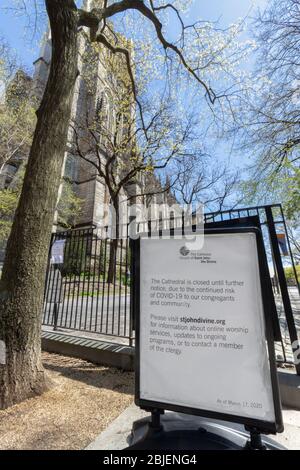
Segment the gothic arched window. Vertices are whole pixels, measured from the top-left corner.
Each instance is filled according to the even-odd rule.
[[[112,96],[111,93],[108,93],[108,98],[107,123],[107,128],[110,134],[112,134],[114,131],[115,113],[114,109]]]

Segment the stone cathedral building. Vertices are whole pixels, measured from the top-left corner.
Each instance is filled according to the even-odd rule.
[[[76,124],[89,115],[93,114],[101,101],[105,114],[102,118],[106,120],[107,127],[113,129],[116,118],[116,111],[113,104],[113,94],[114,78],[110,72],[105,61],[105,54],[99,55],[97,62],[92,64],[84,60],[85,55],[89,53],[89,45],[83,28],[79,35],[79,46],[78,69],[80,74],[76,82],[72,108],[72,115],[71,120]],[[81,158],[66,152],[63,176],[72,182],[75,193],[83,202],[82,213],[78,222],[79,227],[109,224],[108,216],[103,211],[103,205],[110,202],[108,190],[104,183],[98,175],[94,167]],[[34,63],[35,69],[32,90],[33,95],[41,99],[47,81],[51,58],[51,39],[50,34],[46,33],[41,49],[40,57]],[[95,2],[99,7],[99,0],[85,0],[84,9],[91,9]],[[84,78],[88,74],[93,77],[93,89],[90,90]],[[70,126],[69,135],[70,142],[74,137],[74,131]],[[93,154],[89,158],[93,160]]]
[[[76,81],[75,89],[72,107],[72,116],[71,121],[76,124],[83,117],[94,112],[101,101],[103,112],[103,118],[106,122],[107,128],[112,130],[115,124],[117,112],[114,106],[114,86],[116,86],[116,79],[107,66],[110,52],[106,51],[107,57],[103,53],[92,66],[89,62],[85,62],[83,58],[89,51],[89,44],[83,27],[79,35],[79,45],[78,68],[80,74]],[[83,202],[82,212],[78,221],[78,226],[85,227],[109,225],[109,216],[103,209],[110,201],[108,189],[93,166],[81,158],[73,155],[66,151],[62,177],[71,182],[75,193]],[[48,30],[43,37],[39,56],[34,63],[34,72],[33,77],[29,77],[20,70],[17,74],[15,80],[22,78],[21,83],[26,85],[26,90],[33,102],[39,102],[42,98],[47,81],[51,62],[51,37]],[[153,175],[150,177],[144,178],[130,185],[126,190],[130,196],[141,194],[144,186],[151,187],[152,192],[157,190],[157,195],[152,196],[152,202],[159,204],[166,202],[176,204],[175,200],[169,192],[163,192],[162,187],[158,179]],[[12,184],[24,157],[18,155],[14,160],[9,162],[0,176],[0,187],[8,187]],[[85,0],[84,9],[91,9],[95,4],[99,5],[102,0]],[[91,91],[83,78],[87,74],[93,77],[93,88]],[[74,139],[74,126],[70,125],[69,134],[69,143]],[[58,228],[54,220],[54,231]],[[135,108],[130,111],[134,117]],[[90,155],[91,160],[97,157]]]

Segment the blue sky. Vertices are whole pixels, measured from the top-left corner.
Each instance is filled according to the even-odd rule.
[[[11,10],[5,11],[2,6],[0,9],[0,35],[10,44],[12,48],[16,50],[20,60],[26,67],[30,69],[34,60],[38,57],[38,46],[39,34],[34,37],[28,26],[28,21],[25,17],[19,16],[15,16]],[[239,18],[244,17],[250,12],[254,12],[257,6],[264,6],[268,0],[210,0],[209,2],[202,0],[195,0],[194,5],[191,10],[189,19],[193,18],[194,20],[199,18],[209,20],[216,20],[220,18],[222,26],[226,26]],[[4,0],[4,6],[11,6],[12,1]],[[31,0],[27,0],[29,5]]]
[[[254,12],[257,7],[262,7],[267,4],[267,0],[210,0],[209,2],[201,0],[196,0],[194,8],[195,16],[202,17],[211,20],[215,20],[221,17],[221,20],[225,26],[226,25],[231,22],[234,22],[237,18],[241,17],[245,17],[249,12]]]
[[[39,42],[41,34],[44,29],[44,24],[38,35],[33,33],[28,26],[28,18],[20,17],[15,16],[11,10],[5,11],[0,6],[0,37],[3,37],[17,53],[21,63],[28,71],[32,71],[32,64],[39,56]],[[221,27],[225,28],[239,19],[254,15],[258,7],[264,8],[268,0],[195,0],[193,6],[186,20],[188,24],[198,20],[220,21]],[[231,155],[232,146],[232,142],[220,141],[209,142],[213,149],[213,157],[222,164],[227,162],[233,170],[237,168],[241,170],[250,163],[243,155],[235,154]],[[174,22],[171,28],[171,33],[177,30],[176,23],[176,18],[174,15]],[[11,0],[2,0],[5,6],[11,6]],[[251,68],[253,61],[249,60],[246,67]],[[31,4],[32,0],[25,0],[28,5]],[[246,31],[246,37],[248,36]]]

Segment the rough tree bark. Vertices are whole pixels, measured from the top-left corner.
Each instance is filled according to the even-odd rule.
[[[41,361],[41,316],[48,248],[60,181],[72,103],[73,91],[77,74],[77,41],[78,15],[73,0],[46,0],[46,5],[52,31],[53,43],[53,51],[50,75],[41,105],[37,113],[38,119],[24,181],[23,188],[7,248],[0,287],[0,347],[6,351],[6,361],[1,353],[0,362],[0,408],[5,408],[44,391],[46,387],[45,377]]]

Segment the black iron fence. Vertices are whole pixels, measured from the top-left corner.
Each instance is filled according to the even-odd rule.
[[[54,233],[52,237],[51,248],[58,242],[63,242],[63,263],[57,263],[55,259],[51,260],[51,250],[50,253],[44,300],[43,324],[53,326],[55,330],[59,328],[91,332],[118,337],[132,339],[132,330],[130,310],[130,282],[129,242],[128,238],[119,239],[115,248],[110,239],[101,239],[95,230],[87,229]]]
[[[52,237],[44,301],[43,324],[53,327],[99,334],[128,340],[131,345],[134,340],[134,331],[131,306],[130,244],[127,225],[122,231],[122,238],[116,241],[107,238],[107,228],[105,238],[102,232],[95,229],[81,229],[55,233]],[[204,218],[206,224],[229,221],[236,221],[243,218],[256,216],[262,230],[276,302],[278,316],[281,329],[281,338],[276,346],[277,360],[284,363],[293,363],[293,354],[296,350],[296,343],[299,338],[300,325],[299,282],[287,231],[287,227],[281,205],[271,205],[245,208],[206,214]],[[157,221],[143,223],[138,225],[138,232],[159,233],[169,229],[171,233],[177,228],[184,229],[184,219],[171,217],[167,220],[161,218]],[[290,266],[294,274],[292,285],[288,286],[285,273],[285,266]],[[54,247],[60,245],[62,260],[50,257]],[[296,367],[300,375],[300,366]]]

